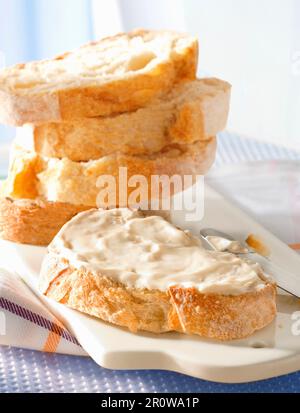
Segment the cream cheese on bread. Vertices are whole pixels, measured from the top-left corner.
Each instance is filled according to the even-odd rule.
[[[179,285],[186,288],[193,287],[204,293],[215,293],[227,295],[237,295],[265,287],[265,281],[261,267],[255,263],[244,260],[231,253],[205,250],[202,245],[200,240],[188,232],[177,228],[160,216],[146,216],[140,211],[135,211],[125,208],[107,210],[90,210],[79,214],[66,224],[62,228],[49,247],[50,251],[58,254],[69,260],[70,264],[77,268],[84,267],[91,271],[96,271],[124,284],[129,287],[155,289],[166,291],[171,285]]]

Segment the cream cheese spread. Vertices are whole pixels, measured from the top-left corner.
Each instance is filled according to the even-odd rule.
[[[106,210],[92,210],[81,213],[65,224],[49,246],[49,251],[59,255],[69,260],[71,266],[77,268],[84,267],[90,271],[104,275],[123,283],[129,287],[155,289],[165,291],[172,285],[179,285],[183,287],[194,287],[204,293],[216,293],[228,295],[237,295],[262,288],[265,284],[265,277],[259,264],[242,259],[232,253],[206,250],[202,245],[200,240],[189,232],[177,228],[160,216],[146,216],[140,211],[135,211],[125,208]]]
[[[221,251],[226,251],[237,254],[240,253],[245,253],[245,254],[249,252],[250,251],[239,242],[240,241],[234,240],[230,240],[222,237],[216,236],[207,236],[206,238],[213,246],[216,250]]]

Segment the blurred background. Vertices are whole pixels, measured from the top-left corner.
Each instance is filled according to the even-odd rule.
[[[158,29],[164,28],[190,32],[198,37],[200,45],[199,76],[218,76],[232,83],[232,101],[228,130],[266,142],[271,142],[300,150],[300,0],[125,0],[0,0],[0,66],[9,65],[19,62],[50,57],[94,39],[139,27]],[[0,150],[15,135],[12,128],[0,127]]]

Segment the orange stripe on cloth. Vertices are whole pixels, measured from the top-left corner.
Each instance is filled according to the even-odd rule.
[[[60,333],[64,330],[64,326],[60,323],[60,321],[56,319],[53,319],[52,327],[48,335],[43,348],[42,351],[52,353],[56,352],[61,339],[62,334]]]
[[[300,250],[300,243],[296,243],[292,244],[289,244],[289,247],[295,250]]]

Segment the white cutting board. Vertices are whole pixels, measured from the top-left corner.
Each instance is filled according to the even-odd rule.
[[[158,335],[147,333],[134,334],[122,328],[117,327],[80,313],[48,299],[39,294],[36,284],[41,262],[46,252],[45,248],[20,245],[5,241],[0,241],[1,257],[0,265],[17,272],[78,340],[82,346],[100,366],[112,369],[162,369],[171,370],[213,381],[233,383],[244,382],[268,378],[300,370],[300,335],[292,335],[292,326],[296,321],[291,318],[293,313],[300,310],[300,301],[284,294],[278,295],[278,312],[276,320],[269,326],[246,339],[233,341],[225,343],[177,333],[169,333]],[[213,227],[230,233],[238,239],[244,239],[250,233],[255,233],[263,238],[272,251],[272,259],[292,272],[300,275],[300,256],[239,209],[226,200],[207,185],[205,192],[205,215],[203,221],[186,223],[182,212],[172,212],[172,221],[179,226],[192,230],[196,235],[201,227]]]

